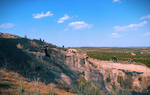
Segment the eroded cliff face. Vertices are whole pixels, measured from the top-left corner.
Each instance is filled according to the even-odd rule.
[[[73,71],[73,75],[71,75],[72,76],[74,76],[74,78],[71,78],[71,80],[69,84],[72,85],[76,85],[74,84],[78,79],[78,78],[82,76],[81,72],[82,74],[83,70],[85,73],[84,77],[86,80],[90,80],[94,86],[95,85],[100,86],[102,89],[104,94],[107,95],[108,93],[108,91],[106,90],[103,78],[103,76],[94,66],[93,68],[93,64],[92,64],[88,61],[88,57],[85,53],[80,50],[76,49],[68,49],[64,51],[64,50],[56,48],[48,48],[48,46],[46,52],[48,56],[48,57],[57,63],[61,64],[61,66],[62,66],[66,65],[71,71],[72,73]],[[69,76],[70,77],[70,74]]]
[[[107,61],[102,61],[90,59],[88,59],[90,62],[97,66],[97,68],[102,75],[103,75],[103,79],[105,82],[105,83],[107,90],[111,91],[114,85],[117,88],[121,88],[130,89],[131,91],[133,90],[139,92],[145,92],[143,91],[147,92],[148,89],[147,89],[150,84],[150,68],[146,67],[147,66],[132,64],[128,64],[118,63],[110,61],[109,62]],[[108,80],[106,79],[110,79],[110,81]]]
[[[93,84],[98,85],[99,85],[103,88],[104,92],[111,91],[115,85],[116,89],[125,88],[139,92],[146,91],[148,86],[150,85],[150,70],[148,67],[140,65],[130,64],[125,64],[117,63],[109,61],[100,61],[94,60],[88,57],[85,52],[80,52],[76,49],[68,49],[64,51],[64,50],[56,48],[47,48],[47,53],[51,59],[58,63],[63,65],[64,64],[72,71],[75,77],[75,80],[72,80],[72,83],[74,83],[73,81],[77,80],[77,79],[81,74],[84,70],[85,74],[85,76],[84,76],[86,80],[90,80]],[[109,82],[107,82],[106,79],[109,78],[112,80]]]
[[[61,62],[78,68],[85,66],[86,60],[87,55],[84,53],[77,53],[79,52],[75,49],[69,49],[65,51],[61,49],[53,48],[47,48],[47,53],[49,56],[51,58],[57,62],[60,62],[61,64]]]

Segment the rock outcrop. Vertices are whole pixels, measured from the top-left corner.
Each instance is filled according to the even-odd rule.
[[[93,68],[93,64],[88,61],[88,57],[85,52],[80,51],[82,50],[74,49],[69,49],[65,51],[61,49],[53,48],[51,48],[47,47],[47,51],[46,54],[48,54],[48,55],[51,59],[57,63],[63,65],[61,66],[66,66],[66,69],[69,69],[72,74],[73,75],[67,75],[68,72],[62,72],[65,74],[70,77],[71,80],[69,84],[74,85],[75,81],[77,81],[78,77],[80,77],[82,72],[83,72],[84,70],[85,74],[84,76],[86,80],[90,80],[93,84],[94,85],[100,86],[105,94],[106,95],[108,94],[108,92],[105,87],[105,85],[103,80],[103,76],[94,66]]]
[[[97,68],[101,74],[102,74],[104,78],[102,79],[106,82],[105,83],[107,90],[111,91],[112,89],[112,87],[115,83],[115,87],[119,89],[119,88],[130,89],[131,91],[133,90],[139,92],[147,92],[148,89],[147,88],[150,84],[150,68],[149,68],[146,66],[133,64],[129,64],[117,63],[111,61],[107,62],[109,61],[101,61],[97,60],[89,59],[90,62],[97,66]],[[107,82],[106,79],[109,78],[112,80],[109,82]]]
[[[132,91],[142,92],[147,91],[147,88],[150,84],[150,70],[148,67],[140,65],[132,64],[127,64],[117,63],[110,61],[102,61],[94,60],[91,58],[87,58],[89,57],[85,54],[87,53],[81,52],[79,53],[78,49],[69,49],[65,51],[61,49],[53,48],[47,48],[47,54],[56,62],[60,64],[65,64],[72,72],[76,78],[80,76],[83,71],[85,72],[85,76],[84,76],[86,80],[90,80],[93,84],[98,85],[100,85],[103,89],[103,90],[106,94],[108,89],[108,91],[112,91],[112,90],[115,84],[115,88],[120,89],[122,88],[131,90]],[[108,82],[106,80],[109,76],[111,80],[112,81]],[[70,80],[74,81],[77,79],[72,79]],[[75,82],[71,82],[73,83]],[[74,84],[70,84],[72,85]]]

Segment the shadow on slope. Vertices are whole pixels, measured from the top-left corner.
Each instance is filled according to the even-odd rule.
[[[16,45],[19,43],[24,43],[24,46],[29,48],[31,47],[29,43],[29,40],[27,39],[10,39],[0,38],[0,68],[4,68],[8,70],[13,71],[18,73],[26,78],[30,79],[31,81],[36,79],[37,77],[40,78],[40,81],[46,83],[44,84],[48,84],[52,82],[56,84],[58,83],[55,80],[55,78],[57,78],[53,73],[48,70],[45,69],[41,63],[37,60],[29,56],[25,53],[22,50],[18,49]]]

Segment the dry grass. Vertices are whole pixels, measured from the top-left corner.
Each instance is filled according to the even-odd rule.
[[[24,48],[23,47],[23,45],[22,47],[20,43],[16,46],[20,49]]]
[[[31,42],[30,44],[34,47],[38,47],[39,49],[39,45],[32,41]]]
[[[2,94],[3,95],[16,95],[20,93],[18,93],[19,87],[19,82],[20,84],[22,80],[22,83],[25,88],[25,90],[24,95],[31,95],[35,93],[36,89],[35,85],[37,84],[37,81],[33,81],[29,82],[29,80],[21,76],[17,73],[8,71],[4,69],[0,69],[0,95]],[[63,90],[57,89],[59,88],[56,88],[52,87],[56,85],[52,84],[46,85],[40,82],[38,84],[42,95],[47,95],[49,90],[53,88],[54,90],[52,91],[54,91],[56,95],[74,95],[74,94],[67,92]]]

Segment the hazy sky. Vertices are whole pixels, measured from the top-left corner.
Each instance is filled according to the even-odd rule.
[[[26,34],[28,38],[34,39],[39,39],[39,38],[43,39],[47,42],[58,46],[73,47],[89,46],[110,47],[120,47],[143,46],[150,46],[150,0],[0,0],[0,32],[14,34],[22,37]]]

